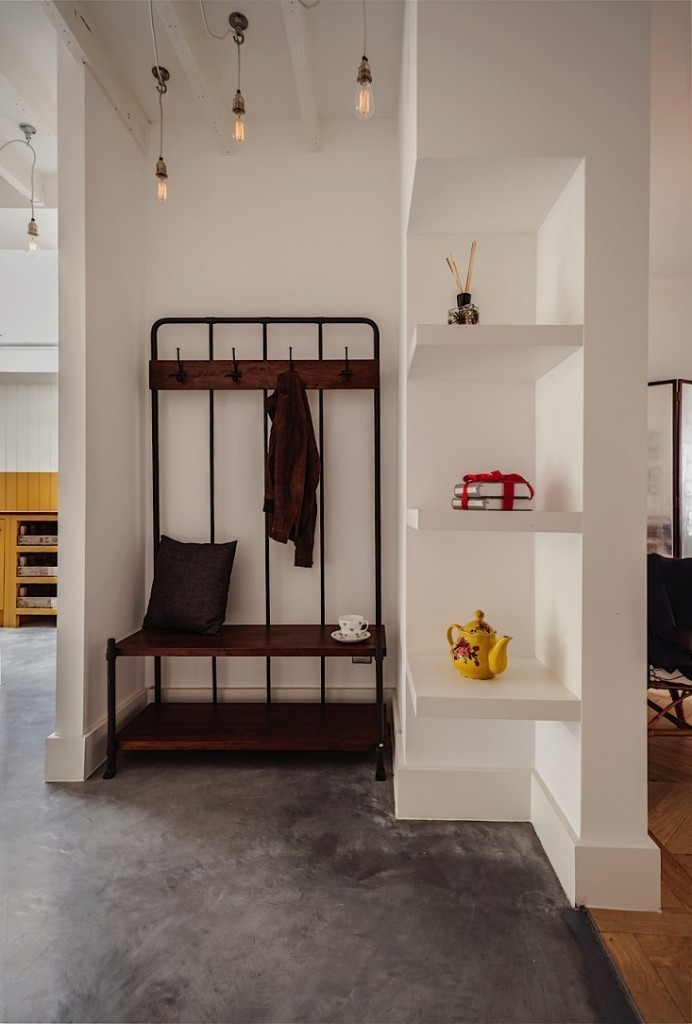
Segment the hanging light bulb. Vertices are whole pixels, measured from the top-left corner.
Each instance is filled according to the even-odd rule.
[[[240,144],[245,141],[245,125],[244,121],[245,111],[245,102],[240,90],[237,90],[233,101],[232,108],[235,115],[234,136],[235,141]]]
[[[358,87],[356,95],[356,108],[357,116],[362,119],[368,119],[372,117],[374,113],[374,100],[372,92],[372,73],[366,56],[363,56],[358,69],[357,77]]]
[[[372,73],[367,56],[367,23],[366,0],[363,0],[363,56],[358,68],[356,79],[358,84],[355,107],[357,116],[362,119],[370,119],[374,113],[374,99],[372,93]]]
[[[240,48],[245,39],[244,33],[248,26],[248,21],[245,15],[239,12],[233,12],[229,17],[229,23],[234,32],[233,39],[237,47],[237,88],[232,105],[232,109],[235,116],[234,137],[236,143],[241,144],[245,141],[245,124],[244,119],[246,111],[244,98],[241,91],[241,52]]]
[[[156,165],[156,170],[155,174],[157,181],[157,201],[164,204],[167,200],[167,182],[168,178],[167,169],[165,162],[162,158],[158,158]]]
[[[26,249],[30,252],[38,252],[40,247],[38,240],[39,234],[36,222],[33,216],[32,216],[28,224],[27,231],[27,237],[28,237]]]

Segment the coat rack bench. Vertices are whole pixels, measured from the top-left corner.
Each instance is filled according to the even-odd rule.
[[[373,453],[374,457],[373,520],[375,557],[373,574],[375,622],[369,625],[370,638],[353,645],[340,644],[330,636],[337,626],[326,622],[325,495],[325,468],[322,462],[318,495],[320,622],[300,625],[272,622],[271,585],[271,548],[265,522],[264,543],[265,623],[224,626],[220,636],[142,629],[120,640],[111,637],[107,643],[107,762],[104,779],[116,775],[118,750],[156,751],[195,750],[331,751],[373,751],[376,756],[376,779],[384,780],[387,719],[383,685],[383,663],[386,652],[386,637],[382,617],[380,380],[379,367],[379,328],[370,318],[291,317],[227,318],[161,318],[152,326],[149,380],[152,402],[152,501],[154,553],[159,549],[161,532],[159,391],[208,391],[209,408],[209,540],[214,543],[216,530],[215,395],[217,391],[261,391],[265,401],[282,371],[297,371],[307,389],[318,391],[317,444],[321,455],[324,450],[324,392],[370,390],[373,394]],[[120,657],[154,658],[154,701],[117,731],[116,665]],[[320,659],[319,700],[311,703],[272,701],[272,657],[314,657]],[[265,700],[259,703],[219,701],[217,658],[260,657],[265,659]],[[211,672],[211,700],[205,703],[164,701],[163,658],[210,658]],[[370,703],[329,702],[326,674],[327,660],[350,657],[356,663],[374,664],[374,701]],[[291,324],[316,326],[317,359],[288,359],[268,359],[270,327]],[[244,360],[215,358],[216,325],[257,325],[261,331],[262,359]],[[159,359],[159,331],[183,325],[207,325],[207,359],[187,360],[176,345],[176,359]],[[325,359],[325,329],[361,324],[372,332],[373,359],[350,359],[346,346],[343,357]],[[265,455],[268,449],[269,427],[263,401],[261,413]]]

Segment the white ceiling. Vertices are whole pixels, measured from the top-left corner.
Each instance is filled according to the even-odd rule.
[[[8,88],[9,81],[20,79],[47,116],[34,139],[39,173],[51,178],[57,172],[56,107],[56,34],[41,0],[0,0],[0,133],[6,138],[18,136],[17,123],[27,119],[15,89]],[[242,90],[246,100],[247,122],[301,120],[301,113],[281,3],[277,0],[205,0],[205,10],[210,29],[221,36],[228,27],[228,14],[237,9],[250,21],[242,49]],[[320,120],[353,119],[356,87],[355,74],[363,49],[363,0],[318,0],[317,5],[304,10],[308,48],[312,57],[314,93]],[[133,91],[151,124],[158,124],[158,97],[151,69],[155,63],[148,0],[83,0],[81,7],[92,30],[97,32],[121,77]],[[367,0],[368,55],[373,71],[376,118],[397,116],[404,0]],[[205,116],[170,42],[156,1],[152,0],[160,63],[172,74],[164,101],[165,120],[173,122],[203,121]],[[185,0],[204,40],[205,69],[217,83],[231,122],[231,101],[237,85],[237,50],[230,33],[225,40],[213,39],[204,29],[198,0]],[[0,182],[0,206],[24,205],[25,199]]]
[[[237,9],[247,16],[249,24],[242,47],[242,91],[246,101],[247,120],[299,120],[300,112],[281,5],[278,0],[205,0],[204,8],[210,29],[220,36],[229,28],[228,15]],[[327,120],[354,117],[356,73],[363,45],[363,6],[361,0],[321,0],[316,7],[304,11],[314,68],[315,90],[320,118]],[[159,120],[156,86],[151,70],[155,63],[147,0],[89,0],[83,5],[109,48],[151,122]],[[397,111],[404,0],[367,0],[368,50],[374,78],[375,116],[394,117]],[[171,79],[165,101],[165,116],[172,121],[192,121],[201,119],[200,109],[170,43],[154,0],[155,25],[160,63],[170,71]],[[198,0],[186,0],[203,34],[210,68],[230,106],[237,84],[237,48],[230,35],[222,41],[210,37],[204,30]]]

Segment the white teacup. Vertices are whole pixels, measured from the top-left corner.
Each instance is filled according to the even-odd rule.
[[[355,636],[367,630],[369,625],[368,621],[364,619],[362,615],[352,614],[339,617],[338,621],[342,633],[346,636]]]

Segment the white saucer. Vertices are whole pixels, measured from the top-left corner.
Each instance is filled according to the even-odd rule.
[[[340,630],[338,630],[331,633],[331,636],[334,640],[345,643],[354,643],[368,639],[371,635],[369,631],[365,630],[360,633],[352,635],[343,634]]]

